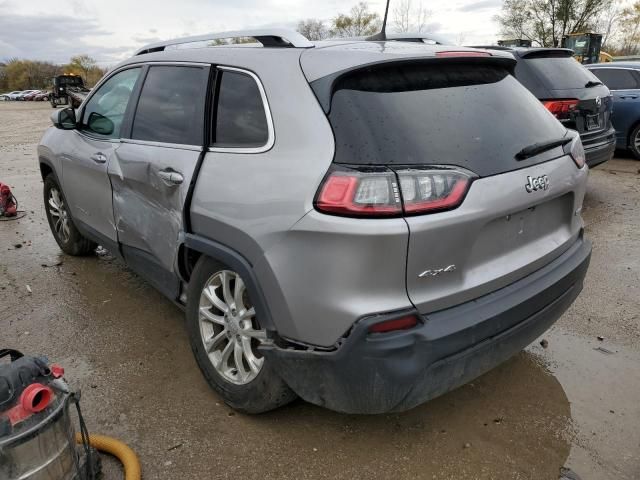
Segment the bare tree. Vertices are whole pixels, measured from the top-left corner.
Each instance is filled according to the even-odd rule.
[[[426,30],[428,20],[433,14],[424,7],[421,0],[415,4],[410,0],[401,0],[398,5],[393,8],[392,15],[392,25],[394,29],[399,32],[414,32],[421,33]]]
[[[297,27],[297,31],[310,40],[322,40],[328,38],[329,34],[329,30],[322,20],[310,18],[311,19],[302,20],[298,23]]]
[[[350,14],[340,14],[332,20],[331,35],[338,37],[353,37],[373,35],[379,31],[381,27],[381,21],[380,16],[376,13],[370,13],[367,2],[360,2],[351,9]]]
[[[595,22],[609,5],[612,0],[505,0],[502,11],[496,18],[501,27],[501,33],[511,37],[528,39],[542,46],[559,46],[564,35],[579,32],[592,30],[595,26]]]
[[[640,1],[636,1],[633,5],[624,9],[622,12],[620,19],[620,41],[621,49],[620,53],[623,55],[635,55],[640,53]]]

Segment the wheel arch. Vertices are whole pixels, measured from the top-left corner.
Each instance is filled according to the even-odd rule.
[[[257,317],[264,328],[271,331],[277,331],[266,298],[251,264],[243,255],[231,248],[218,242],[193,234],[185,234],[184,241],[179,248],[179,259],[178,266],[180,275],[188,281],[194,266],[203,254],[224,264],[241,275],[256,310]]]

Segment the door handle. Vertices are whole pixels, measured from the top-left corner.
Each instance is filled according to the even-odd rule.
[[[159,177],[168,185],[179,185],[183,183],[184,177],[178,172],[171,170],[162,170],[158,172]]]
[[[90,157],[91,159],[92,160],[97,163],[102,164],[106,163],[107,159],[106,155],[100,152],[97,152]]]

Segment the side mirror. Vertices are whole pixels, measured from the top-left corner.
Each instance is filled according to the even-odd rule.
[[[111,135],[113,132],[115,127],[113,122],[108,118],[96,112],[92,112],[89,116],[87,126],[90,130],[101,135]]]
[[[52,113],[51,118],[53,125],[57,128],[65,130],[72,130],[76,128],[76,121],[75,112],[73,108],[66,108],[61,110],[57,110]]]

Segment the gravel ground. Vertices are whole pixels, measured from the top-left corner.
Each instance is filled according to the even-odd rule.
[[[524,352],[474,382],[404,414],[372,416],[341,415],[298,401],[275,412],[253,417],[235,414],[207,387],[190,352],[181,311],[109,255],[73,259],[62,254],[52,238],[45,219],[35,146],[49,122],[50,106],[40,103],[0,102],[0,181],[10,184],[27,216],[13,222],[0,222],[0,345],[47,356],[66,367],[68,382],[82,390],[83,409],[90,431],[115,436],[127,442],[140,454],[145,479],[196,479],[207,478],[284,479],[359,478],[386,479],[477,478],[558,479],[561,467],[568,467],[585,479],[640,479],[640,312],[640,162],[620,157],[591,171],[584,212],[587,233],[595,247],[584,291],[574,305],[544,337],[549,342],[546,350],[536,342]],[[105,480],[122,478],[116,462],[106,458]]]

